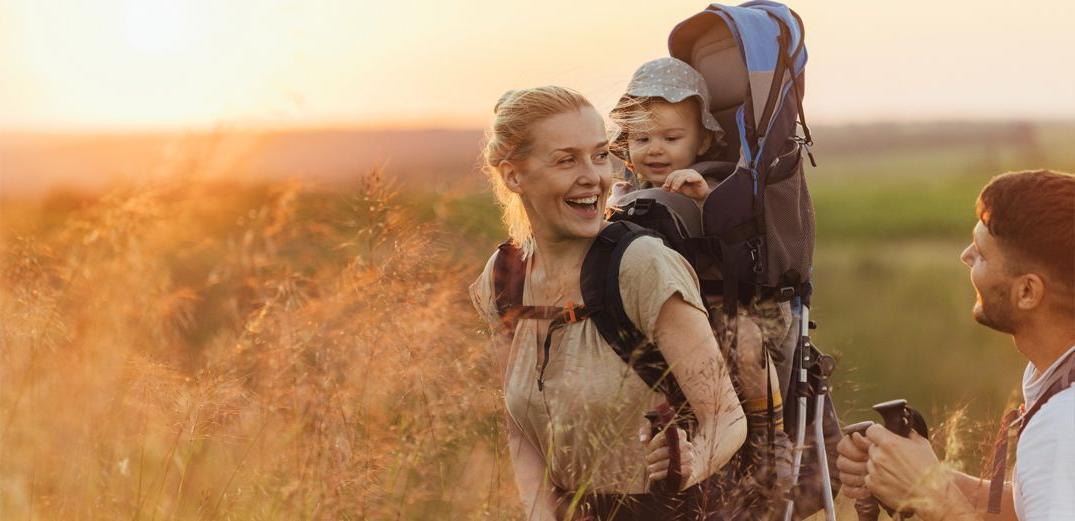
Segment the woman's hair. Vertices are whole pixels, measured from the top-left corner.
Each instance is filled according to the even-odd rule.
[[[526,159],[533,147],[532,132],[534,125],[540,121],[555,115],[593,106],[581,94],[571,89],[555,86],[545,86],[505,92],[494,107],[495,117],[492,127],[487,133],[483,155],[484,163],[483,170],[493,186],[495,196],[502,209],[502,219],[513,243],[522,248],[525,256],[533,250],[531,226],[519,195],[509,190],[500,174],[500,165],[505,161],[520,161]]]

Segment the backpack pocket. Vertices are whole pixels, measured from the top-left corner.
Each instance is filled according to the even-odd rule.
[[[792,141],[792,146],[789,151],[777,157],[769,169],[769,175],[764,190],[765,250],[763,254],[766,262],[761,283],[772,288],[804,282],[810,278],[815,237],[815,226],[813,205],[805,180],[801,147]]]

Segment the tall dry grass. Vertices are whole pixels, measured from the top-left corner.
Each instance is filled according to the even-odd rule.
[[[416,223],[394,203],[394,193],[379,172],[372,172],[350,196],[320,194],[294,185],[244,187],[204,181],[165,181],[122,190],[71,210],[57,225],[33,230],[2,242],[3,278],[0,298],[0,519],[510,519],[518,509],[500,438],[497,390],[485,341],[465,293],[469,275],[453,259],[447,236],[434,225]]]

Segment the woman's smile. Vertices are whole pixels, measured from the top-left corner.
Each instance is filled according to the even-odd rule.
[[[584,219],[593,219],[597,218],[599,214],[598,209],[598,204],[599,194],[595,193],[594,194],[569,198],[565,198],[565,203],[571,210]]]

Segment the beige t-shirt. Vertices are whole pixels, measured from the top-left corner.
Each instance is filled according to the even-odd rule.
[[[553,484],[562,489],[573,491],[583,487],[590,492],[645,493],[645,465],[643,445],[638,438],[640,428],[649,426],[643,415],[664,400],[664,396],[651,390],[637,374],[623,362],[601,336],[595,324],[589,320],[569,324],[554,333],[544,379],[544,391],[539,390],[537,384],[541,345],[538,341],[539,320],[521,320],[517,326],[505,376],[505,399],[510,419],[543,456]],[[653,237],[641,237],[628,247],[621,263],[619,276],[624,308],[631,321],[652,341],[659,310],[668,299],[678,292],[686,302],[706,313],[699,295],[697,278],[685,259]],[[493,329],[503,328],[496,313],[492,278],[495,253],[471,288],[474,304]],[[530,286],[530,265],[528,261],[523,305],[542,305],[532,301]]]

